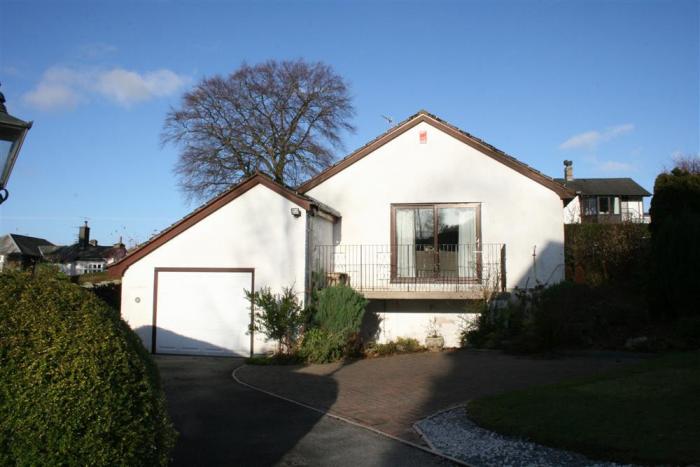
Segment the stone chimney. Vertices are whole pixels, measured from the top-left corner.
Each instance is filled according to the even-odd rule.
[[[564,178],[565,182],[568,182],[573,180],[574,179],[573,174],[573,162],[570,160],[565,160],[563,161],[564,165]]]
[[[79,228],[79,236],[78,243],[81,248],[85,248],[89,246],[90,237],[89,232],[90,234],[90,229],[88,226],[88,222],[86,221],[85,220],[85,224]]]

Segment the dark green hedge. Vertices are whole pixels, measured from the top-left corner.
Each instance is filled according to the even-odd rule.
[[[565,259],[567,280],[594,286],[620,284],[642,287],[646,284],[650,251],[650,232],[647,224],[623,223],[619,224],[569,224],[565,226]]]
[[[137,337],[113,310],[91,293],[54,274],[42,272],[33,277],[22,273],[0,273],[0,465],[167,465],[176,434],[169,420],[156,368]]]
[[[649,322],[644,297],[638,294],[630,294],[628,289],[613,286],[597,287],[569,282],[564,282],[547,287],[540,286],[527,290],[516,290],[517,300],[503,308],[486,309],[479,316],[476,322],[462,333],[462,344],[479,348],[494,348],[520,352],[544,352],[562,349],[605,348],[623,348],[627,338],[639,336]]]
[[[696,295],[700,288],[700,174],[674,168],[673,172],[660,174],[655,181],[654,194],[651,204],[652,259],[651,304],[657,316],[672,319],[681,316],[700,315],[700,306],[697,301]]]

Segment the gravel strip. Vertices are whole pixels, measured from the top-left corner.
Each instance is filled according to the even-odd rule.
[[[437,451],[463,461],[473,467],[502,466],[536,466],[541,467],[578,466],[615,467],[624,465],[607,462],[593,461],[578,453],[547,447],[519,439],[501,435],[478,426],[468,418],[465,407],[459,407],[441,412],[415,423],[415,428],[432,448]]]

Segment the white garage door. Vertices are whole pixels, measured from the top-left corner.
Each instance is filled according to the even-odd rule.
[[[245,297],[244,290],[251,290],[253,283],[253,270],[229,269],[212,269],[158,268],[156,272],[156,317],[155,348],[156,353],[162,353],[196,355],[231,355],[248,356],[250,352],[250,335],[246,334],[250,323],[250,303]]]

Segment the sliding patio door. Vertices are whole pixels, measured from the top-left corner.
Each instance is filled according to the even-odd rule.
[[[479,225],[480,207],[478,203],[463,204],[401,205],[392,206],[394,233],[392,240],[393,265],[393,277],[398,279],[447,280],[467,280],[479,278],[478,259],[480,239]]]

